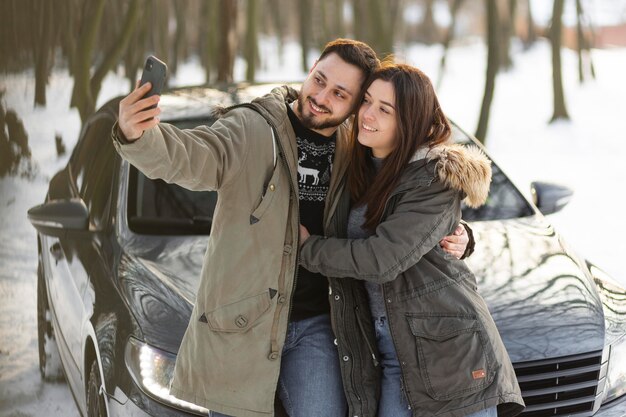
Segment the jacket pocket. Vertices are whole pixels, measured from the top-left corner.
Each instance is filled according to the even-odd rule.
[[[260,294],[242,299],[233,303],[223,306],[205,314],[209,328],[215,331],[226,332],[244,332],[251,328],[257,323],[264,313],[268,311],[271,305],[271,300],[270,291],[268,290]]]
[[[492,383],[495,376],[493,355],[489,353],[491,349],[481,324],[473,314],[408,314],[407,317],[411,331],[416,340],[419,371],[424,383],[428,395],[437,400],[447,400],[463,397],[484,389]]]
[[[271,177],[264,188],[260,203],[252,212],[250,218],[250,224],[254,224],[260,221],[267,210],[270,206],[275,195],[280,192],[279,188],[280,188],[279,180],[280,176],[281,166],[282,165],[278,164],[275,167]]]

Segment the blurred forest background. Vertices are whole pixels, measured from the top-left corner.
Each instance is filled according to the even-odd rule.
[[[301,46],[302,70],[308,71],[316,54],[326,42],[338,37],[352,37],[367,42],[382,56],[395,52],[412,43],[441,44],[443,48],[437,84],[445,77],[446,52],[451,43],[481,36],[487,46],[484,92],[475,134],[481,141],[485,138],[498,73],[512,67],[511,47],[513,43],[529,49],[541,37],[549,38],[552,50],[553,86],[553,113],[551,121],[569,118],[562,79],[561,48],[566,47],[577,51],[580,83],[596,76],[590,49],[612,43],[626,45],[625,12],[623,2],[604,0],[605,8],[614,4],[614,13],[623,17],[613,27],[596,26],[587,10],[592,0],[437,0],[66,0],[52,1],[30,0],[1,0],[0,5],[0,74],[33,70],[35,83],[34,106],[47,106],[46,87],[53,68],[66,68],[74,80],[70,107],[77,109],[83,121],[96,110],[96,102],[106,75],[111,71],[124,71],[131,90],[148,54],[154,54],[168,63],[170,74],[176,74],[180,63],[194,57],[201,61],[207,85],[222,86],[232,82],[235,58],[240,57],[246,61],[246,81],[254,82],[261,59],[284,59],[281,51],[285,42],[298,42]],[[0,106],[0,176],[9,172],[19,158],[29,156],[27,139],[20,135],[20,120],[11,110]],[[260,57],[258,44],[263,37],[277,40],[278,57]],[[549,2],[550,20],[537,25],[533,7],[540,3],[544,15]],[[565,12],[570,16],[569,25],[562,24]],[[62,153],[64,144],[57,142],[57,150]]]

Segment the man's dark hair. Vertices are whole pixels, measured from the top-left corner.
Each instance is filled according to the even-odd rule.
[[[330,54],[335,53],[343,60],[348,63],[357,67],[363,71],[365,76],[364,81],[368,79],[373,73],[376,70],[380,67],[381,63],[373,49],[365,43],[357,40],[339,38],[327,43],[318,60],[320,61]]]

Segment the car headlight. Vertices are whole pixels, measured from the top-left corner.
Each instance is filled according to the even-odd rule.
[[[594,279],[598,293],[602,301],[605,321],[605,349],[609,350],[608,366],[605,385],[603,404],[626,394],[626,291],[621,284],[593,264],[588,263],[589,269]]]
[[[608,368],[606,380],[605,391],[606,392],[604,402],[608,402],[626,394],[626,335],[623,335],[622,337],[610,345],[610,350]]]
[[[176,355],[158,349],[136,339],[131,337],[128,342],[126,347],[125,358],[126,364],[133,379],[143,392],[157,400],[166,404],[172,406],[196,413],[207,415],[209,410],[189,402],[184,401],[177,398],[169,393],[169,387],[173,377]]]

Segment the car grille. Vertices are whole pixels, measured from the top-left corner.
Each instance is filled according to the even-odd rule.
[[[607,362],[601,351],[538,361],[521,362],[513,364],[526,406],[525,411],[520,415],[525,417],[570,416],[584,417],[593,415],[600,406],[606,373]]]

